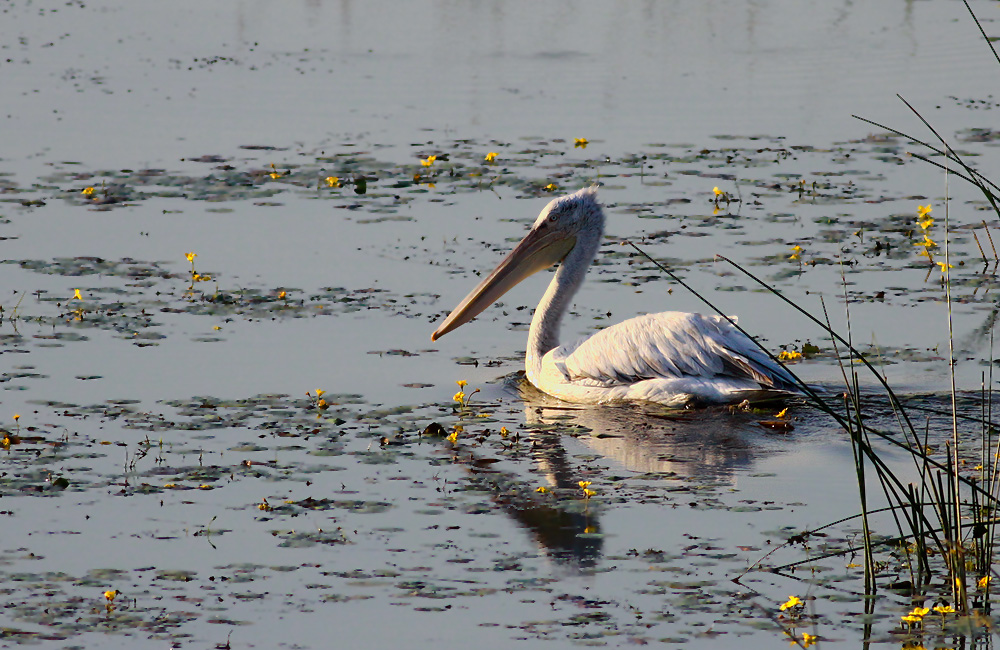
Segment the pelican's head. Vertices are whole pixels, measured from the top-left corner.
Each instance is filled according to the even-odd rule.
[[[584,230],[597,230],[603,234],[604,217],[597,195],[598,186],[594,185],[580,190],[574,193],[552,199],[541,212],[532,227],[533,231],[541,227],[545,224],[573,236]]]
[[[597,185],[552,200],[541,212],[526,236],[502,262],[453,310],[432,335],[432,341],[470,321],[514,286],[531,275],[561,262],[581,244],[579,251],[586,257],[585,263],[589,264],[595,254],[603,234],[604,216],[597,198]]]

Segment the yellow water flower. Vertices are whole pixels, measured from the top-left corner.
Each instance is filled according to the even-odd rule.
[[[788,258],[792,260],[800,259],[800,255],[802,250],[802,246],[796,245],[792,247],[793,253]]]
[[[910,613],[901,617],[901,621],[909,623],[917,623],[922,622],[924,616],[925,616],[931,611],[929,608],[919,607],[915,607]]]
[[[80,289],[74,289],[74,294],[72,298],[71,299],[83,300],[82,295],[81,297]]]
[[[724,194],[724,192],[717,186],[713,187],[713,192],[716,197],[718,197]]]
[[[933,608],[933,611],[942,614],[954,613],[956,611],[955,608],[949,605],[938,605]]]
[[[790,596],[788,600],[780,606],[780,611],[785,611],[802,605],[802,602],[800,598],[796,596]]]
[[[544,494],[549,492],[548,488],[544,487],[545,486],[541,486],[535,489],[536,492]]]
[[[589,487],[592,483],[591,481],[579,481],[578,484],[581,489],[585,489]]]
[[[800,360],[804,357],[800,352],[793,350],[782,350],[777,357],[781,361],[796,361]]]
[[[114,600],[118,596],[120,592],[117,590],[108,590],[104,592],[104,596],[109,602]]]
[[[923,219],[918,222],[919,227],[923,230],[929,229],[934,223],[934,219],[929,217]]]
[[[278,297],[280,299],[285,299],[287,294],[286,295],[286,291],[283,290],[279,292]]]
[[[941,269],[942,273],[946,272],[946,269],[954,268],[953,265],[945,263],[946,262],[937,262],[937,264]]]
[[[272,511],[273,507],[267,502],[266,498],[263,498],[261,503],[257,506],[259,510],[266,512]]]
[[[914,244],[915,246],[919,246],[927,248],[931,248],[937,246],[936,242],[929,238],[925,232],[923,235],[923,240]]]
[[[341,183],[339,177],[333,176],[329,176],[324,179],[328,186],[328,187],[335,188],[341,187]]]
[[[776,418],[785,418],[788,412],[788,408],[785,408],[775,415]]]
[[[597,492],[593,490],[588,489],[584,489],[583,492],[585,499],[588,499],[597,494]]]
[[[194,262],[194,258],[198,255],[194,252],[189,252],[185,254],[185,256],[188,261],[193,264]]]
[[[268,174],[272,179],[275,179],[280,178],[281,175],[277,170],[274,164],[272,163],[271,162],[270,166],[272,170],[273,171]]]
[[[922,206],[918,205],[917,209],[918,217],[924,218],[932,212],[932,208],[931,204],[927,204],[926,206]]]
[[[488,152],[485,157],[485,162],[490,163],[494,162],[498,155],[496,152]]]
[[[457,380],[456,383],[460,388],[464,389],[464,387],[468,384],[467,380]]]
[[[464,405],[466,397],[464,391],[457,391],[453,397],[454,401]]]
[[[453,444],[456,444],[457,442],[459,430],[456,427],[456,430],[451,433],[446,439]]]
[[[815,644],[818,637],[814,635],[807,633],[803,633],[802,643],[804,647],[809,647]]]
[[[422,166],[427,167],[431,167],[437,159],[437,155],[429,155],[426,159],[422,159],[421,162]]]
[[[548,191],[554,191],[558,189],[557,185],[553,183],[551,183],[542,188]]]
[[[95,188],[91,186],[89,186],[82,190],[82,194],[86,196],[90,196],[94,194],[95,190]]]
[[[991,580],[991,576],[984,576],[977,581],[977,586],[981,589],[985,590],[988,586]]]
[[[322,396],[326,391],[323,389],[316,389],[316,394],[317,398]]]
[[[574,147],[582,148],[586,148],[589,142],[586,138],[574,138]]]
[[[500,435],[505,438],[509,435],[509,432],[505,426],[502,426],[500,430]]]
[[[13,416],[14,421],[16,422],[19,420],[20,416],[19,414],[15,413]]]

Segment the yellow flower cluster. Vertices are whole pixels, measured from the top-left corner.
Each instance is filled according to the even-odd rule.
[[[929,204],[925,206],[918,205],[917,209],[920,228],[923,230],[927,230],[933,224],[934,220],[929,215],[932,211],[932,206]]]
[[[901,617],[903,622],[912,623],[918,623],[922,622],[924,616],[925,616],[931,611],[929,608],[921,607],[915,607],[910,613]]]
[[[193,285],[197,282],[211,281],[211,276],[200,274],[196,272],[194,258],[198,256],[196,252],[189,252],[185,254],[186,259],[191,263],[191,285],[189,288],[189,292],[193,291]]]
[[[779,361],[785,362],[798,361],[802,359],[803,357],[802,353],[797,351],[793,349],[794,350],[782,350],[778,355]]]
[[[463,407],[469,406],[472,395],[478,393],[480,389],[476,389],[467,395],[464,391],[465,386],[469,383],[465,380],[457,380],[456,383],[460,389],[453,397],[453,400]]]
[[[914,243],[914,245],[923,248],[917,255],[931,259],[930,250],[938,245],[928,236],[928,231],[934,223],[934,219],[928,215],[932,212],[932,206],[929,204],[925,206],[918,205],[917,210],[917,215],[918,225],[920,229],[919,233],[922,237],[921,241]]]
[[[796,596],[790,596],[788,600],[778,608],[782,611],[786,611],[790,609],[802,606],[802,602],[800,598]]]

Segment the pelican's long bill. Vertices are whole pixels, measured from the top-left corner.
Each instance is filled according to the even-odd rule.
[[[556,229],[546,228],[544,220],[539,227],[534,227],[506,258],[492,271],[490,275],[465,297],[459,305],[453,310],[432,335],[432,341],[470,321],[521,281],[533,274],[559,263],[575,245],[576,238]]]

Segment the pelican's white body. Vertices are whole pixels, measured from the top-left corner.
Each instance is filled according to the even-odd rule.
[[[603,234],[604,216],[593,187],[551,201],[541,213],[527,236],[509,256],[452,312],[433,335],[433,340],[470,320],[529,274],[558,263],[559,267],[537,307],[530,326],[526,356],[526,373],[530,382],[545,393],[570,402],[594,404],[629,401],[646,401],[677,407],[691,402],[728,403],[762,391],[796,390],[794,378],[723,317],[669,311],[639,316],[602,330],[571,345],[558,345],[560,323],[598,250]]]
[[[774,363],[748,339],[721,317],[679,312],[663,312],[636,317],[605,329],[572,344],[560,346],[545,353],[541,357],[529,350],[526,357],[526,370],[529,381],[544,392],[567,401],[581,403],[606,403],[628,401],[646,401],[671,406],[682,406],[690,402],[723,403],[737,401],[751,393],[760,392],[767,385],[754,379],[731,376],[738,366],[759,366],[763,375]]]

